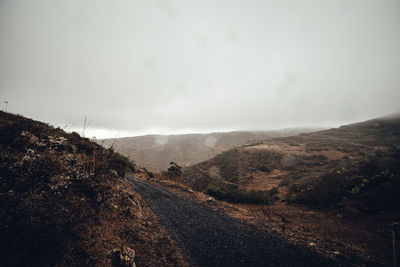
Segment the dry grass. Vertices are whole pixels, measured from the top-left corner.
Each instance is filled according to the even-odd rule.
[[[143,170],[133,165],[127,158],[101,146],[75,133],[69,134],[45,124],[1,111],[0,116],[0,247],[2,252],[0,256],[0,266],[112,266],[111,257],[112,250],[128,247],[136,251],[135,261],[140,266],[169,266],[186,265],[183,257],[176,245],[169,237],[137,193],[121,178],[126,170],[133,171],[139,176],[147,176]]]

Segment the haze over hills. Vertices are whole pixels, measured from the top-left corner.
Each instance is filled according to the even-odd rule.
[[[180,181],[196,190],[205,191],[211,188],[218,191],[217,195],[227,196],[226,192],[239,191],[265,191],[278,187],[284,199],[297,202],[320,206],[326,206],[340,204],[343,198],[360,201],[360,205],[367,209],[373,209],[368,201],[376,201],[372,206],[379,205],[378,209],[385,208],[398,208],[396,195],[400,189],[399,181],[392,177],[398,177],[400,165],[400,114],[396,113],[392,115],[322,131],[302,134],[295,136],[275,138],[259,143],[244,145],[224,152],[209,160],[184,168]],[[378,199],[383,200],[378,205]]]
[[[358,255],[371,263],[366,266],[387,266],[391,264],[392,239],[390,223],[397,222],[400,214],[400,112],[387,116],[326,130],[286,137],[280,137],[244,145],[226,151],[210,159],[191,166],[185,167],[179,176],[170,171],[160,178],[173,181],[159,181],[163,184],[170,184],[169,188],[176,188],[176,184],[184,184],[183,189],[177,191],[189,197],[193,194],[207,193],[211,208],[218,208],[231,215],[245,220],[261,228],[271,229],[289,237],[296,236],[296,240],[308,239],[307,243],[326,251],[332,251],[336,255],[349,253]],[[309,235],[317,238],[310,242]],[[215,198],[221,205],[214,205]],[[356,266],[362,265],[358,259]]]
[[[249,142],[255,142],[264,140],[269,138],[295,135],[301,133],[310,132],[318,129],[313,128],[293,128],[288,129],[269,131],[248,131],[220,132],[204,134],[159,135],[151,135],[113,139],[100,140],[99,143],[104,143],[105,146],[109,146],[116,141],[115,146],[116,151],[127,156],[137,164],[146,168],[151,171],[160,171],[165,170],[169,167],[169,163],[172,161],[182,166],[188,166],[211,158],[225,151],[237,146],[243,145]]]
[[[400,266],[400,198],[400,112],[383,117],[379,116],[400,110],[400,0],[298,1],[198,1],[194,0],[114,1],[103,0],[69,1],[37,0],[0,0],[0,266],[108,266],[112,267],[155,266],[169,267],[264,266]]]

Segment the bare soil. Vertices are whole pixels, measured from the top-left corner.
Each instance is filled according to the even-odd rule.
[[[262,171],[258,171],[251,173],[252,178],[253,178],[246,187],[247,190],[269,190],[275,187],[279,186],[283,176],[286,175],[286,172],[278,169],[275,169],[270,172],[266,173]]]

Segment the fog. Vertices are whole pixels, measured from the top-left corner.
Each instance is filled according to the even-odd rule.
[[[210,1],[166,0],[153,1],[57,0],[0,0],[0,99],[3,110],[8,100],[8,111],[20,114],[71,130],[82,131],[85,117],[90,124],[85,131],[87,136],[110,137],[157,133],[163,134],[239,130],[262,130],[302,126],[336,126],[400,111],[400,1],[372,0],[237,1],[229,0]]]

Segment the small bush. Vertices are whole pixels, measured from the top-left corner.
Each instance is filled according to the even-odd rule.
[[[271,171],[268,167],[264,166],[261,166],[259,169],[264,172],[270,172]]]
[[[331,172],[321,176],[309,178],[307,181],[301,181],[297,183],[294,183],[289,186],[289,200],[312,206],[321,207],[328,206],[339,202],[342,198],[344,196],[350,193],[352,188],[357,182],[357,177],[343,175],[335,172]]]
[[[386,152],[379,152],[374,155],[369,155],[367,159],[358,166],[350,169],[338,166],[335,170],[325,174],[305,180],[292,183],[289,187],[289,200],[317,207],[331,207],[336,205],[341,206],[343,201],[355,201],[364,205],[364,210],[372,211],[395,210],[400,211],[400,157],[399,148],[395,147]],[[348,169],[347,171],[343,171],[343,169]]]
[[[293,183],[296,180],[293,177],[289,176],[284,178],[283,178],[279,185],[280,186],[287,186]]]
[[[143,168],[146,173],[150,178],[154,178],[154,176],[153,172],[149,171],[145,168]]]
[[[174,162],[170,162],[170,167],[168,169],[166,173],[166,177],[170,180],[175,180],[175,181],[179,179],[181,175],[182,170],[181,172],[182,167],[177,164]]]
[[[129,158],[117,152],[113,152],[112,159],[110,163],[110,167],[116,170],[120,176],[124,176],[126,170],[134,170],[134,168],[133,164],[129,159]]]

